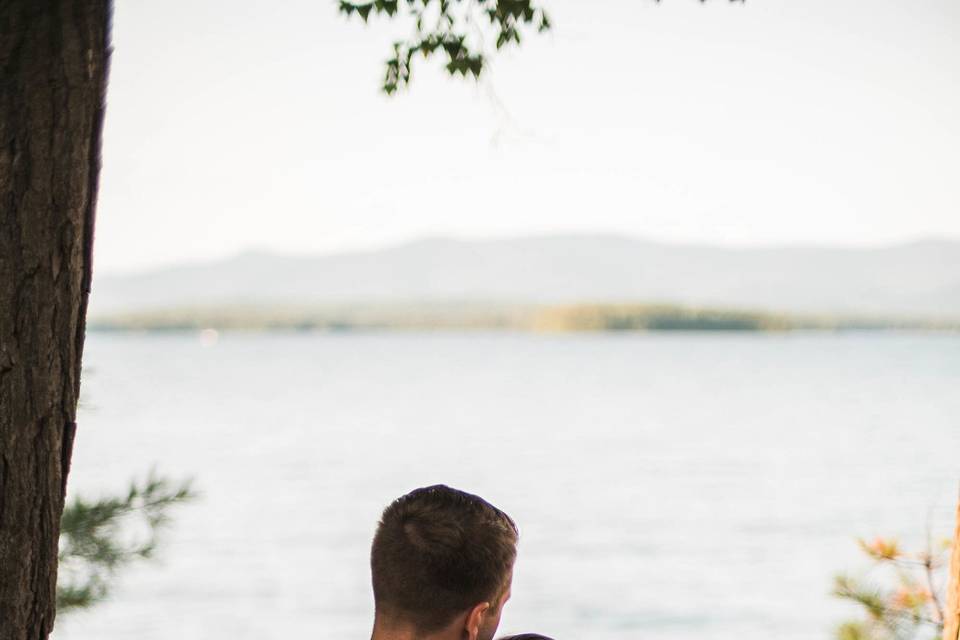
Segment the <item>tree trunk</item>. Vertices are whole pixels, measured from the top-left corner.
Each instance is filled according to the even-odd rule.
[[[958,503],[956,518],[956,522],[949,568],[949,577],[946,606],[944,613],[944,640],[958,640],[960,636],[960,503]]]
[[[91,274],[91,255],[109,41],[110,0],[0,0],[0,343],[0,640],[43,640],[51,632],[54,621],[59,528],[75,426],[87,303]]]

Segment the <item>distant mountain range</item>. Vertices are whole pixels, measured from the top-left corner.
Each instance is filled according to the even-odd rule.
[[[540,304],[650,302],[713,307],[762,309],[807,314],[860,314],[926,318],[960,318],[960,241],[929,240],[878,248],[779,247],[775,248],[734,248],[663,244],[626,237],[603,235],[573,235],[487,240],[426,239],[381,250],[297,257],[251,252],[217,262],[179,266],[133,275],[96,277],[91,303],[92,316],[168,309],[234,305],[253,306],[290,305],[453,303]]]

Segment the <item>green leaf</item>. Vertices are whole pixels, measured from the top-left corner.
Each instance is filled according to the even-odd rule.
[[[538,32],[542,33],[550,29],[552,25],[546,13],[541,13],[540,23],[538,27]]]

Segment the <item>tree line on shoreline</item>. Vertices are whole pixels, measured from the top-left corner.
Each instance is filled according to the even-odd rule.
[[[188,332],[208,329],[250,331],[444,331],[496,330],[542,333],[590,332],[648,332],[671,331],[746,332],[901,330],[951,332],[960,331],[960,319],[933,320],[898,317],[790,314],[747,309],[700,307],[666,304],[622,303],[596,303],[537,305],[434,303],[425,304],[395,303],[296,307],[253,305],[187,307],[107,315],[91,319],[89,329],[95,331],[181,331]]]

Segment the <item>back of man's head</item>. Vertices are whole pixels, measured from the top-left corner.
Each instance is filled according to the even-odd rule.
[[[516,554],[517,528],[509,516],[477,496],[440,485],[415,490],[393,502],[384,511],[373,542],[371,554],[372,583],[378,619],[402,622],[424,635],[436,632],[450,624],[458,615],[481,603],[489,603],[495,610],[509,583]]]

